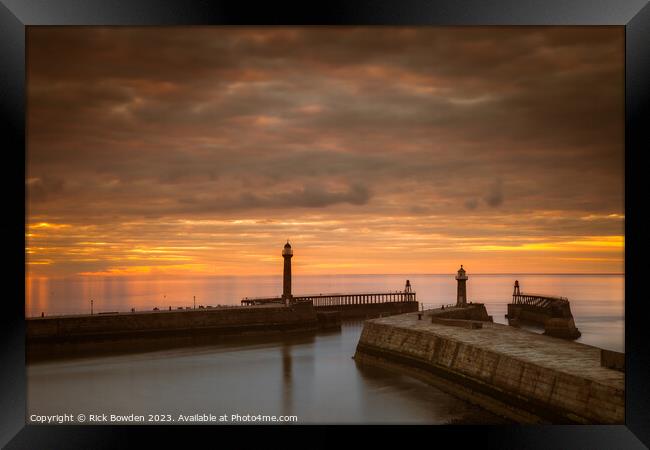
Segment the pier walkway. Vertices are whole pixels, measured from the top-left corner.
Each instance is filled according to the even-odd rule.
[[[293,302],[311,302],[315,308],[319,308],[333,306],[341,306],[362,305],[386,303],[416,302],[416,296],[415,292],[394,291],[396,292],[375,292],[359,293],[341,294],[337,293],[329,294],[319,294],[296,296],[291,297]],[[280,296],[275,297],[247,297],[241,300],[241,305],[260,305],[272,303],[284,303],[284,298]]]
[[[355,360],[392,364],[412,371],[416,377],[424,376],[428,381],[496,412],[524,422],[579,423],[624,423],[625,373],[604,366],[601,362],[601,348],[538,334],[496,323],[483,322],[480,328],[449,326],[432,319],[432,311],[425,311],[365,321]],[[510,405],[502,408],[496,404]]]
[[[383,316],[417,311],[419,306],[415,292],[405,290],[392,292],[375,292],[340,294],[325,294],[294,296],[290,298],[289,304],[309,304],[318,312],[339,312],[342,319],[357,319]],[[241,301],[242,306],[266,305],[271,304],[285,304],[285,297],[265,297],[263,298],[246,298]]]

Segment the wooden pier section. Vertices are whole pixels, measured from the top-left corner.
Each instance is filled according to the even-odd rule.
[[[512,303],[508,304],[506,317],[510,325],[519,326],[519,322],[528,322],[543,325],[545,329],[545,334],[566,339],[576,339],[582,335],[576,326],[570,308],[570,301],[565,297],[526,293],[521,293],[518,281],[515,281]]]
[[[335,294],[321,294],[297,296],[292,297],[293,302],[311,302],[315,308],[334,306],[344,306],[403,302],[416,302],[416,296],[415,292],[408,292],[398,291],[396,292],[371,292],[367,293]],[[272,303],[284,303],[283,297],[279,296],[275,297],[247,297],[240,302],[243,306],[267,304]]]
[[[294,296],[289,299],[289,303],[309,303],[318,311],[339,311],[342,318],[357,318],[376,317],[384,315],[400,314],[419,310],[415,292],[401,291],[381,292],[321,294]],[[265,297],[245,298],[241,300],[242,306],[264,305],[278,303],[284,305],[286,298],[279,296],[277,297]]]
[[[538,307],[539,308],[549,308],[555,305],[561,306],[562,305],[568,305],[569,303],[568,299],[565,297],[544,295],[540,294],[531,294],[522,293],[513,295],[513,304],[520,304]]]

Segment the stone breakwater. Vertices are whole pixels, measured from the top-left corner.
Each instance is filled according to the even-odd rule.
[[[624,424],[624,372],[601,366],[601,349],[594,347],[485,321],[480,328],[452,326],[433,320],[436,312],[428,311],[423,313],[411,313],[365,321],[355,355],[357,364],[372,364],[399,371],[423,380],[457,396],[517,422],[535,423]]]
[[[261,333],[279,331],[298,331],[318,329],[318,320],[316,312],[311,305],[298,305],[287,307],[280,305],[267,305],[263,306],[231,307],[205,309],[138,312],[100,315],[59,316],[26,319],[26,337],[28,343],[52,343],[116,339],[133,339],[138,337],[201,334],[220,335],[248,333]]]

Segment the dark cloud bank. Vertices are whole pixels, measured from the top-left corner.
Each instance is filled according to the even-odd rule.
[[[28,188],[30,215],[73,222],[117,220],[124,217],[205,216],[213,214],[273,215],[279,210],[321,209],[373,215],[509,214],[535,210],[569,211],[576,215],[623,213],[623,30],[605,27],[481,28],[170,28],[33,28],[28,29]]]

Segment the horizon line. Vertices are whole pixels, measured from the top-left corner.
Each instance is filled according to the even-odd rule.
[[[569,272],[565,273],[551,272],[480,272],[478,273],[469,273],[468,276],[527,276],[534,275],[557,276],[618,276],[625,275],[625,273],[613,272]],[[293,274],[294,277],[337,276],[454,276],[456,272],[450,273],[334,273],[312,274]],[[71,274],[73,275],[53,276],[34,276],[33,278],[46,278],[55,279],[78,278],[156,278],[170,276],[167,274],[117,275],[89,275]],[[231,277],[258,277],[277,276],[277,274],[246,274],[242,275],[232,274],[185,274],[180,277],[187,278]],[[26,275],[25,279],[31,278]]]

